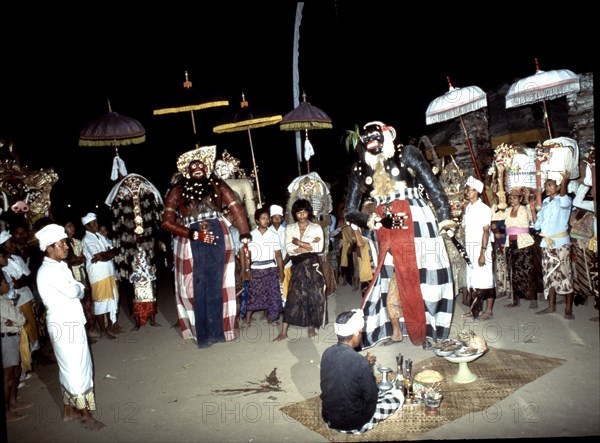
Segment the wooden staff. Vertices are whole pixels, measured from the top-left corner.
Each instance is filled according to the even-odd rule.
[[[542,210],[541,209],[542,205],[542,200],[541,177],[541,162],[540,160],[536,158],[535,160],[536,176],[536,188],[535,192],[536,204],[536,211]]]

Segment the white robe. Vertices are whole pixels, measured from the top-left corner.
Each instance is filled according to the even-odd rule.
[[[59,380],[64,389],[73,396],[83,396],[89,393],[93,388],[93,367],[87,339],[85,326],[86,320],[80,300],[84,294],[84,285],[74,279],[72,272],[64,261],[59,262],[46,256],[37,274],[37,286],[42,300],[46,308],[46,319],[48,331],[59,367]]]
[[[479,199],[474,203],[470,203],[465,209],[463,220],[463,224],[465,231],[465,248],[473,266],[472,268],[467,265],[467,285],[469,289],[487,289],[495,287],[495,281],[493,269],[492,248],[493,237],[491,227],[491,221],[492,215],[491,208],[484,203]],[[478,262],[481,249],[483,229],[486,226],[490,227],[489,231],[490,235],[485,253],[485,262],[484,266],[479,266]]]
[[[87,231],[82,239],[83,252],[86,259],[86,268],[90,284],[92,288],[92,296],[94,299],[93,306],[95,315],[100,315],[105,313],[109,313],[111,322],[116,323],[118,310],[118,299],[119,295],[115,285],[114,285],[111,298],[107,298],[105,293],[101,300],[96,300],[94,284],[102,281],[102,280],[115,277],[115,268],[113,260],[107,261],[99,261],[92,263],[93,256],[97,253],[104,252],[112,248],[110,241],[104,235],[97,233],[97,234]]]

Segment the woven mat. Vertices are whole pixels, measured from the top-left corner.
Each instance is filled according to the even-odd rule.
[[[280,408],[283,413],[333,442],[358,441],[394,441],[401,435],[403,440],[409,439],[416,440],[422,434],[471,413],[486,409],[505,398],[526,384],[531,382],[565,363],[564,359],[548,357],[519,351],[494,349],[490,348],[485,354],[469,364],[469,369],[479,377],[475,382],[460,385],[452,380],[459,366],[440,357],[433,357],[413,365],[413,374],[426,369],[433,369],[445,376],[440,389],[444,396],[440,408],[440,414],[434,417],[426,415],[424,405],[405,407],[397,414],[380,423],[372,430],[360,435],[349,435],[330,430],[324,423],[321,417],[321,401],[319,396]]]

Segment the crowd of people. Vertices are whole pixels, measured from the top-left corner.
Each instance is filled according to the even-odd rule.
[[[328,323],[327,299],[342,280],[361,292],[355,310],[340,314],[334,322],[339,342],[324,353],[321,368],[323,419],[331,428],[350,433],[364,433],[395,412],[402,403],[401,392],[378,393],[371,366],[372,356],[364,358],[355,352],[380,344],[391,346],[408,338],[413,345],[427,347],[437,340],[448,338],[456,297],[462,294],[470,316],[481,321],[493,319],[499,268],[507,269],[509,307],[518,307],[524,298],[534,310],[543,299],[549,304],[538,315],[556,313],[559,296],[564,298],[564,318],[574,320],[573,305],[592,296],[598,309],[595,207],[586,196],[591,187],[593,171],[589,167],[574,199],[568,194],[569,171],[549,175],[544,186],[545,197],[540,208],[527,187],[513,187],[508,197],[509,205],[503,210],[482,200],[486,185],[476,177],[461,178],[451,197],[417,147],[394,144],[395,129],[378,121],[364,125],[354,143],[359,159],[352,168],[346,195],[333,212],[327,188],[315,193],[318,175],[300,176],[290,187],[290,200],[256,208],[251,215],[241,196],[214,171],[216,146],[203,146],[182,154],[164,201],[146,184],[152,199],[153,226],[131,216],[131,224],[111,221],[118,232],[102,231],[97,215],[91,212],[61,225],[44,216],[34,224],[13,220],[0,233],[0,279],[2,344],[7,422],[21,420],[30,404],[17,401],[17,388],[35,368],[35,353],[50,341],[57,360],[64,404],[63,420],[79,420],[87,429],[98,430],[105,426],[91,415],[95,408],[91,346],[99,340],[114,340],[123,329],[118,324],[120,300],[126,293],[135,331],[149,321],[153,327],[157,324],[155,247],[162,247],[158,230],[169,235],[175,300],[181,336],[203,348],[237,339],[241,328],[250,326],[256,311],[261,311],[270,325],[282,327],[275,342],[287,340],[290,325],[307,329],[310,338]],[[579,210],[594,214],[592,238],[578,229],[580,252],[574,252],[570,231],[583,216],[573,217]],[[111,195],[110,204],[115,216],[124,209],[122,184],[139,190],[145,179],[125,176]],[[331,377],[330,371],[345,372],[354,367],[352,381],[340,388],[341,377]],[[584,261],[585,275],[574,264]],[[459,248],[460,254],[450,254],[447,248]],[[86,230],[80,239],[76,234],[77,228]]]

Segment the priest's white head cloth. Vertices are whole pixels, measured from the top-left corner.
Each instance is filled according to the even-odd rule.
[[[35,233],[35,237],[39,240],[39,246],[41,251],[45,251],[47,247],[67,237],[64,227],[57,224],[50,224]]]
[[[97,219],[97,215],[91,212],[81,218],[81,221],[84,226],[91,222],[92,221]]]
[[[364,328],[364,314],[362,309],[354,309],[350,311],[354,314],[349,318],[345,324],[334,323],[334,329],[337,336],[347,337],[353,335],[359,331]]]
[[[484,187],[484,183],[470,175],[465,184],[465,186],[468,186],[474,189],[480,194],[483,192]]]

